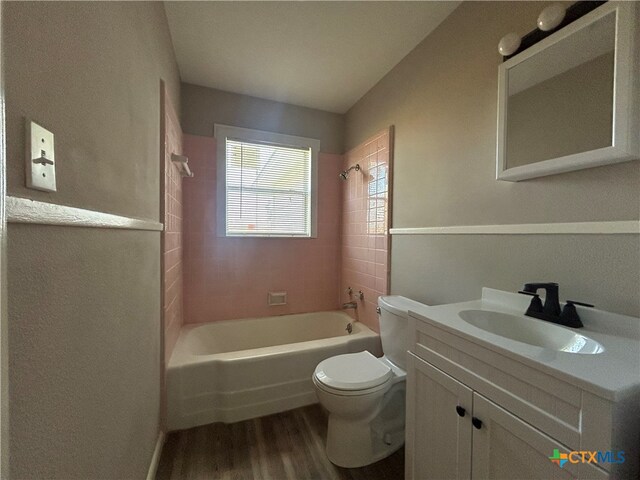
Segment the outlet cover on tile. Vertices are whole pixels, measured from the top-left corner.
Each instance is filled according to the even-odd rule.
[[[55,158],[54,135],[43,127],[30,120],[26,119],[26,153],[25,157],[26,167],[26,187],[34,189],[52,192],[56,192]]]

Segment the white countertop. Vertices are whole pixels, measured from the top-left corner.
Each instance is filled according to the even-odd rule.
[[[478,300],[445,305],[416,307],[410,311],[410,315],[421,321],[427,322],[474,343],[481,345],[531,367],[545,372],[585,390],[612,401],[617,401],[630,396],[640,395],[640,319],[584,307],[576,307],[585,328],[569,330],[594,339],[604,347],[604,352],[596,354],[578,354],[558,351],[531,345],[497,335],[476,327],[460,318],[459,313],[464,310],[487,310],[523,316],[531,297],[492,289],[484,288],[482,298]],[[524,317],[533,322],[549,323],[542,320]]]

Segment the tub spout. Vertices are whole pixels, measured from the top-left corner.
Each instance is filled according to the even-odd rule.
[[[357,309],[357,303],[355,302],[349,302],[342,304],[342,309]]]

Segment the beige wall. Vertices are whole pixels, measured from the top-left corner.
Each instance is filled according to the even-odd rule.
[[[529,32],[544,4],[536,2],[465,2],[354,106],[346,115],[346,147],[350,148],[382,128],[395,124],[393,227],[403,227],[591,221],[602,220],[638,220],[640,205],[640,163],[633,162],[557,175],[516,183],[495,181],[497,70],[501,58],[497,52],[497,42],[507,32]],[[429,303],[438,303],[477,298],[483,285],[516,291],[527,280],[553,280],[561,282],[561,297],[589,301],[603,308],[627,314],[640,315],[640,248],[638,236],[600,237],[585,236],[505,237],[491,236],[484,238],[470,235],[458,237],[419,236],[410,238],[396,236],[392,239],[391,290]]]
[[[182,83],[182,109],[181,122],[184,133],[201,136],[213,136],[215,123],[319,139],[321,143],[321,152],[343,154],[344,115],[243,95],[184,83]]]
[[[160,232],[12,225],[8,228],[9,338],[10,360],[10,468],[12,478],[142,478],[146,475],[158,434],[160,390]],[[158,221],[160,201],[160,79],[166,81],[172,99],[179,99],[179,78],[162,3],[95,2],[43,3],[17,2],[3,4],[3,29],[7,118],[8,194]],[[24,116],[42,124],[55,134],[58,192],[49,194],[24,188]]]
[[[7,170],[8,194],[143,218],[159,219],[159,177],[157,164],[150,168],[151,156],[159,152],[159,79],[164,79],[179,112],[179,78],[163,6],[133,2],[19,2],[7,4],[5,22],[6,99],[7,129]],[[24,120],[25,116],[50,129],[55,134],[57,190],[54,194],[27,189],[24,180]]]
[[[6,155],[4,134],[0,134],[0,268],[0,478],[8,478],[9,471],[8,466],[8,426],[8,351],[7,288],[6,269],[7,259],[6,255],[7,237],[5,204],[6,184]],[[4,105],[4,85],[2,80],[4,76],[3,62],[0,60],[0,105]],[[0,5],[0,52],[3,51],[2,31],[3,7],[3,1]],[[0,123],[4,126],[4,108],[0,106]]]
[[[158,233],[74,228],[9,225],[9,252],[10,444],[11,478],[29,479],[145,478],[158,434],[160,359],[159,329],[160,325],[159,281],[160,257]],[[35,255],[45,244],[48,255]]]

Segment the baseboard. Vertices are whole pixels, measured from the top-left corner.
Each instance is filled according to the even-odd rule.
[[[165,439],[165,433],[160,430],[155,448],[151,461],[146,479],[147,480],[155,480],[160,459]]]

